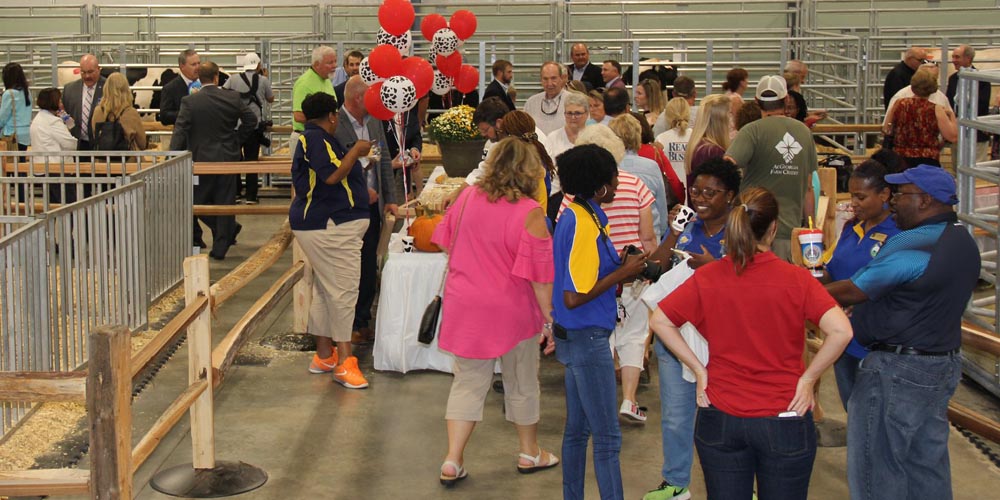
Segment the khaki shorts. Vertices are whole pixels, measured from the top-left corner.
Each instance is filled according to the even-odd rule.
[[[645,287],[635,288],[635,285],[623,287],[621,301],[626,313],[625,319],[617,324],[615,329],[609,340],[612,350],[618,352],[619,366],[623,367],[628,366],[635,367],[642,370],[646,340],[649,335],[649,310],[636,294]]]
[[[506,420],[518,425],[533,425],[539,421],[540,407],[540,386],[538,381],[539,361],[538,337],[534,336],[519,343],[507,353],[500,357],[504,390]],[[445,416],[446,420],[470,421],[477,422],[482,421],[484,404],[492,383],[495,359],[472,359],[455,356],[454,377],[450,392]]]
[[[302,230],[293,232],[313,270],[312,302],[309,313],[308,330],[310,334],[331,338],[336,342],[350,342],[360,279],[360,255],[364,236],[370,222],[368,218],[338,224],[330,220],[324,230]]]

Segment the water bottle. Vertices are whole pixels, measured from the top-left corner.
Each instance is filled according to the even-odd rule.
[[[75,126],[75,122],[73,118],[69,114],[64,111],[60,111],[59,117],[62,119],[67,129],[72,130]]]

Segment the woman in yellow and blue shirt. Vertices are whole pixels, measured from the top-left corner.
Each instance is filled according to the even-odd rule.
[[[821,280],[825,283],[849,278],[858,270],[870,262],[889,238],[901,231],[896,225],[888,203],[891,196],[891,186],[884,180],[884,176],[896,172],[879,161],[870,159],[857,166],[848,181],[854,218],[847,223],[836,245],[825,253],[826,272]],[[839,392],[845,411],[853,388],[858,365],[868,351],[853,338],[845,351],[834,365],[834,369]]]
[[[575,199],[560,217],[553,238],[555,275],[552,300],[553,332],[556,339],[556,358],[566,367],[565,378],[567,414],[562,448],[563,460],[563,499],[568,500],[583,499],[588,441],[593,436],[594,469],[602,499],[623,499],[623,491],[619,457],[621,436],[618,419],[614,362],[609,347],[609,338],[615,327],[617,317],[616,290],[619,283],[633,279],[644,269],[646,256],[619,257],[610,239],[607,228],[608,219],[600,204],[613,202],[618,183],[616,161],[609,151],[595,145],[581,145],[568,150],[556,158],[562,191]]]
[[[303,99],[302,110],[308,120],[295,146],[291,172],[295,195],[289,210],[289,222],[295,237],[313,268],[313,302],[309,314],[308,331],[316,336],[317,352],[308,368],[311,374],[333,373],[334,381],[352,389],[365,389],[369,384],[358,368],[357,358],[351,355],[351,333],[359,288],[362,239],[368,227],[370,214],[368,190],[360,160],[370,152],[370,142],[359,140],[348,151],[333,136],[338,124],[338,102],[331,94],[315,93]]]

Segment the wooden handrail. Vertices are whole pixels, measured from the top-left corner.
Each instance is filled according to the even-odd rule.
[[[149,458],[165,435],[171,430],[190,408],[200,395],[209,388],[209,382],[205,378],[188,386],[171,404],[161,415],[153,425],[132,450],[132,462],[133,474]]]
[[[190,324],[209,306],[210,299],[203,295],[197,298],[195,302],[187,306],[173,318],[147,343],[137,352],[133,355],[130,363],[131,375],[133,379],[149,364],[154,357],[158,355],[165,346],[185,331]]]
[[[213,350],[212,357],[212,366],[215,373],[213,379],[216,386],[220,385],[226,372],[233,362],[237,353],[245,341],[264,320],[275,306],[293,287],[304,275],[304,263],[296,262],[254,303]]]
[[[62,402],[84,402],[86,398],[86,372],[1,372],[0,377],[0,401]]]
[[[953,402],[949,402],[948,417],[950,421],[967,429],[996,443],[1000,443],[1000,423],[997,422],[973,410],[958,403]]]
[[[882,124],[844,124],[822,123],[817,123],[811,128],[811,132],[815,134],[857,133],[874,133],[881,132],[882,128]]]
[[[249,173],[291,175],[291,160],[274,159],[268,160],[237,162],[194,162],[193,171],[194,175],[232,175]],[[110,172],[107,164],[98,162],[95,166],[87,162],[81,162],[78,167],[75,163],[66,163],[66,175],[97,176],[116,176],[124,174],[134,174],[139,172],[138,164],[134,162],[112,162]],[[32,167],[29,163],[6,161],[2,163],[5,174],[39,174],[39,166]],[[152,163],[145,163],[148,168]]]
[[[197,216],[243,215],[287,215],[289,212],[289,204],[283,204],[281,205],[194,205],[193,210],[193,214]]]
[[[258,276],[265,270],[269,268],[278,260],[292,240],[292,234],[287,220],[279,230],[262,246],[257,251],[211,287],[212,303],[212,310],[214,311],[248,283]]]
[[[0,494],[12,496],[84,495],[90,493],[90,471],[85,469],[37,469],[35,470],[7,471],[0,471]]]

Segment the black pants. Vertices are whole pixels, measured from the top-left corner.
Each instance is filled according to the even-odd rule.
[[[241,146],[242,152],[242,161],[255,161],[259,160],[260,146],[259,138],[254,133],[254,137],[250,138]],[[245,195],[247,201],[258,201],[258,187],[259,176],[255,173],[245,173],[246,182]],[[238,192],[243,192],[244,188],[242,181],[237,181],[241,184],[238,187]]]
[[[230,175],[200,175],[198,185],[194,186],[194,205],[231,205],[235,203],[239,175],[232,174]],[[202,238],[202,230],[198,222],[198,218],[211,230],[213,239],[211,255],[218,258],[224,257],[232,241],[235,232],[236,224],[235,216],[201,216],[194,219],[194,238],[196,242]]]
[[[364,327],[368,327],[372,317],[371,313],[376,290],[378,266],[377,255],[377,250],[382,224],[381,214],[378,203],[372,203],[370,207],[370,223],[363,239],[363,245],[361,251],[361,272],[359,284],[359,293],[356,305],[353,326],[354,330]]]

